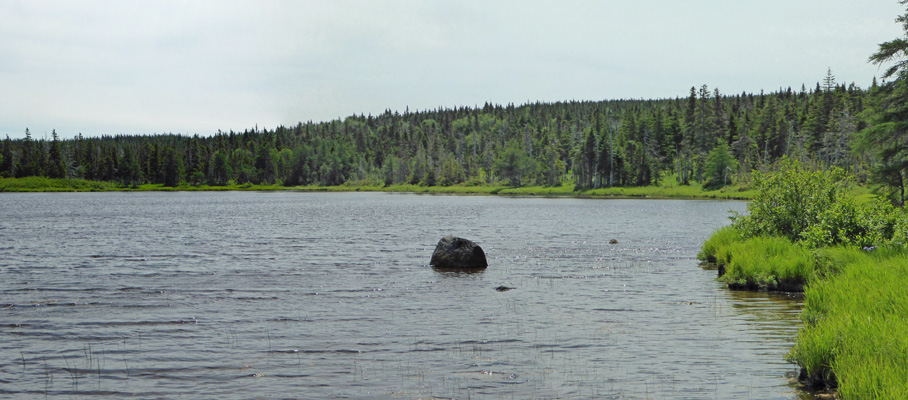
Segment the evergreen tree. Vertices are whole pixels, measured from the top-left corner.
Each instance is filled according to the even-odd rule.
[[[823,91],[826,93],[832,92],[837,86],[836,82],[835,77],[832,73],[831,68],[828,68],[826,76],[823,81]]]
[[[145,175],[150,182],[155,183],[160,183],[162,174],[161,169],[160,150],[159,152],[158,142],[154,142],[152,143],[146,143],[146,151],[148,155],[146,164],[145,165]]]
[[[12,144],[8,134],[6,135],[6,139],[3,141],[2,152],[0,152],[0,177],[11,177],[15,175],[15,165],[13,157],[12,148]]]
[[[63,159],[61,147],[58,137],[54,129],[52,132],[52,142],[50,147],[48,161],[45,176],[52,178],[66,178],[66,167]]]
[[[141,179],[141,169],[138,161],[130,147],[126,146],[123,150],[123,155],[119,170],[117,179],[123,184],[129,186],[135,186]]]
[[[588,131],[580,149],[577,150],[578,160],[575,164],[575,174],[577,174],[577,184],[581,187],[588,188],[593,186],[593,179],[596,168],[597,156],[597,149],[596,136],[592,130]]]
[[[179,186],[183,172],[183,164],[182,160],[173,148],[167,146],[164,151],[163,176],[163,182],[164,186],[173,187]]]
[[[895,62],[884,72],[884,78],[896,76],[895,80],[872,90],[871,94],[872,104],[867,117],[870,125],[860,133],[859,149],[874,149],[879,159],[879,163],[875,170],[876,180],[891,187],[893,194],[893,201],[900,205],[904,205],[906,200],[906,185],[908,185],[908,56],[908,12],[896,18],[902,25],[907,36],[879,44],[879,50],[870,57],[870,62],[879,65],[890,62]],[[908,0],[900,0],[900,4],[908,4]]]
[[[35,164],[33,159],[34,153],[33,149],[34,145],[29,129],[26,128],[25,133],[25,137],[20,148],[19,161],[15,168],[15,176],[20,177],[33,176],[35,173],[34,168]]]
[[[208,178],[209,184],[219,186],[227,184],[230,174],[229,170],[230,168],[227,157],[224,151],[219,150],[214,153],[210,162],[211,168],[211,172]],[[308,175],[308,171],[295,171],[290,175],[295,177],[290,185],[298,185],[308,183],[303,180],[303,176]]]

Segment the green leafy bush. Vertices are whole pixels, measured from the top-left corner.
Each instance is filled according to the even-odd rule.
[[[759,192],[748,206],[748,215],[733,215],[733,225],[746,238],[761,236],[780,236],[812,248],[845,245],[868,247],[899,243],[904,247],[908,242],[908,226],[904,210],[895,207],[880,197],[860,202],[846,191],[850,177],[840,169],[821,171],[808,170],[795,160],[782,159],[775,166],[774,170],[766,173],[754,172],[754,186]]]
[[[801,235],[805,244],[813,248],[843,245],[862,247],[869,247],[882,245],[889,242],[893,237],[897,225],[903,215],[890,204],[881,199],[875,199],[866,204],[858,205],[854,199],[847,198],[838,200],[820,213],[817,222],[807,228]]]
[[[752,202],[748,204],[748,215],[733,215],[734,226],[742,232],[745,237],[768,236],[783,236],[794,242],[800,240],[804,232],[818,223],[823,213],[843,197],[848,178],[843,170],[836,168],[826,171],[813,171],[806,169],[796,160],[784,158],[775,164],[775,170],[767,173],[754,172],[754,186],[759,192]]]
[[[738,163],[732,154],[728,145],[723,143],[716,147],[708,154],[704,172],[705,182],[703,185],[704,189],[713,190],[729,185],[731,176],[737,171]]]

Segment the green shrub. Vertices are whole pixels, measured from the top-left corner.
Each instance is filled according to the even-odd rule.
[[[908,213],[904,208],[896,211],[895,210],[893,218],[897,221],[893,227],[893,234],[889,244],[904,249],[908,249]]]
[[[880,199],[874,199],[864,204],[858,205],[854,199],[844,198],[832,204],[825,210],[821,212],[817,222],[806,229],[802,234],[803,242],[810,247],[815,248],[842,245],[862,247],[870,247],[884,244],[892,239],[897,224],[902,218],[892,205]]]
[[[754,185],[758,192],[753,201],[748,204],[748,216],[733,215],[734,224],[746,237],[767,236],[781,236],[793,241],[800,240],[804,232],[819,222],[821,214],[842,198],[847,181],[845,172],[837,168],[827,171],[811,171],[804,168],[795,160],[784,158],[776,163],[774,171],[767,173],[753,172]]]
[[[794,242],[800,242],[809,248],[818,248],[841,245],[863,247],[871,247],[897,243],[904,247],[908,244],[908,224],[904,210],[896,208],[881,198],[859,201],[845,190],[850,178],[842,170],[836,168],[826,171],[814,171],[803,168],[799,162],[783,158],[767,173],[754,172],[754,185],[758,192],[753,201],[748,203],[748,215],[733,215],[733,225],[746,238],[761,236],[783,236]]]

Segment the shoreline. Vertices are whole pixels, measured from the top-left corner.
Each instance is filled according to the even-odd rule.
[[[886,393],[901,393],[902,388],[898,382],[906,368],[897,355],[883,355],[887,346],[897,348],[906,344],[903,334],[905,307],[889,307],[894,300],[904,296],[902,291],[908,281],[904,271],[908,256],[899,247],[861,248],[852,246],[819,248],[808,251],[791,242],[784,243],[784,249],[764,243],[767,238],[745,239],[728,234],[732,230],[727,228],[718,231],[706,242],[700,255],[702,269],[717,272],[717,279],[727,290],[783,294],[801,297],[804,302],[800,318],[803,325],[796,341],[786,358],[801,367],[797,381],[800,390],[820,398],[866,398],[868,385]],[[867,368],[867,360],[877,360],[877,366]],[[854,316],[872,315],[865,321]],[[873,294],[866,290],[874,287]]]
[[[751,200],[757,194],[751,188],[727,187],[718,190],[708,191],[696,184],[687,186],[677,185],[658,185],[635,187],[618,187],[591,189],[575,189],[572,183],[554,187],[538,186],[513,187],[494,185],[468,186],[438,186],[398,185],[384,186],[364,184],[354,184],[335,186],[291,186],[269,185],[235,184],[220,186],[198,185],[184,185],[173,187],[167,187],[160,184],[148,184],[135,186],[124,186],[116,183],[75,179],[52,179],[36,177],[24,178],[0,178],[0,193],[31,192],[120,192],[223,191],[267,191],[314,192],[379,192],[454,195],[486,195],[526,197],[610,199],[673,199],[696,200]]]

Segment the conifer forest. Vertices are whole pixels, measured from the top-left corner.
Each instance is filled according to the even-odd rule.
[[[896,203],[903,203],[908,161],[903,144],[874,140],[873,129],[901,107],[897,100],[905,90],[902,78],[880,84],[875,79],[868,89],[838,82],[830,69],[816,86],[756,93],[727,94],[709,86],[691,87],[688,95],[671,99],[582,101],[477,106],[397,111],[388,110],[380,115],[355,115],[327,122],[302,122],[295,125],[221,132],[209,136],[174,134],[77,136],[60,140],[56,131],[42,139],[25,129],[25,139],[4,139],[0,148],[0,177],[38,176],[115,182],[125,187],[154,183],[170,186],[188,185],[273,184],[288,186],[382,185],[411,184],[434,186],[499,184],[556,186],[573,183],[577,189],[656,184],[664,176],[674,176],[680,184],[698,182],[709,189],[747,180],[751,171],[764,169],[785,156],[820,169],[842,167],[861,182],[883,183]]]

